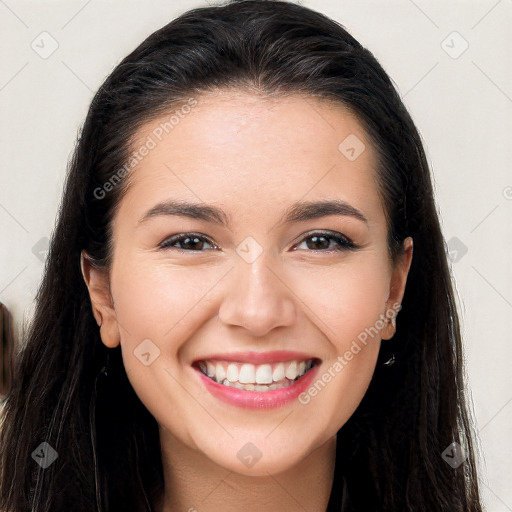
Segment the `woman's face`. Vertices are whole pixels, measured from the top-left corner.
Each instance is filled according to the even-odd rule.
[[[102,318],[101,337],[109,348],[121,344],[126,373],[137,395],[173,442],[204,455],[211,461],[234,472],[256,475],[279,472],[295,465],[334,436],[358,406],[372,378],[381,341],[393,333],[383,320],[402,299],[412,251],[408,238],[404,263],[393,268],[388,256],[386,220],[375,182],[376,155],[358,119],[344,108],[300,95],[275,100],[227,90],[196,98],[192,108],[175,108],[182,113],[169,124],[170,113],[142,127],[133,146],[141,158],[131,172],[133,180],[113,219],[114,259],[108,276],[94,269],[84,270],[97,316]],[[195,208],[177,210],[177,201]],[[322,210],[317,202],[333,202]],[[108,285],[113,302],[105,299]]]

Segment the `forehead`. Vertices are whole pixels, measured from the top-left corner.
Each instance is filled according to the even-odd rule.
[[[296,94],[283,97],[268,97],[236,91],[222,90],[176,104],[169,112],[145,124],[135,135],[131,148],[135,153],[144,145],[150,147],[131,172],[129,188],[123,201],[138,211],[143,206],[173,197],[236,205],[239,210],[244,207],[263,208],[270,204],[283,207],[302,198],[307,199],[328,198],[334,195],[348,200],[369,211],[369,217],[382,214],[375,181],[376,155],[369,139],[357,117],[344,106],[309,96]]]

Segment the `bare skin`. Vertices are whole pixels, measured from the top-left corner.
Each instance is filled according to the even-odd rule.
[[[197,105],[134,167],[131,184],[115,215],[113,227],[114,247],[112,268],[107,272],[92,267],[84,253],[82,268],[104,345],[112,348],[121,344],[125,369],[135,391],[159,424],[165,487],[155,509],[160,512],[185,511],[325,512],[333,481],[336,434],[356,409],[371,382],[381,342],[394,335],[393,323],[381,321],[402,300],[412,257],[412,238],[405,239],[403,259],[393,266],[387,251],[387,226],[375,179],[376,154],[358,119],[343,107],[299,95],[273,99],[233,90],[197,97]],[[207,390],[192,362],[219,353],[293,350],[319,359],[318,378],[330,373],[327,384],[317,391],[273,409],[249,409],[221,401]],[[219,207],[232,222],[225,226],[197,218],[161,214],[139,221],[156,204],[171,198]],[[364,215],[366,222],[353,215],[330,214],[286,223],[281,219],[293,202],[343,200]],[[366,148],[353,160],[338,146],[352,133]],[[167,116],[151,121],[139,131],[133,148],[140,147]],[[251,468],[236,455],[250,442],[262,455]],[[135,353],[143,340],[150,340],[149,350],[159,355],[147,366]],[[354,352],[354,340],[373,325],[380,331]],[[247,247],[262,252],[249,262],[237,248]],[[335,234],[349,239],[357,248],[351,248],[330,237]],[[190,234],[179,241],[159,246],[175,234]]]

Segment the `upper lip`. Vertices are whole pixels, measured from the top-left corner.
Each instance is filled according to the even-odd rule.
[[[248,351],[244,352],[236,352],[215,354],[195,359],[194,363],[211,360],[248,363],[256,365],[260,364],[269,363],[291,361],[316,360],[317,358],[311,355],[300,352],[292,351],[271,351],[263,352]]]

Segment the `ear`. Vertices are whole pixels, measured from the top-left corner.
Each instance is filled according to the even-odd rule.
[[[386,323],[381,332],[381,338],[385,340],[392,338],[396,330],[396,316],[398,312],[395,305],[401,304],[405,290],[408,273],[411,265],[413,253],[413,238],[407,237],[403,243],[403,253],[400,259],[393,269],[390,284],[390,289],[388,298],[386,302],[386,312],[395,311],[394,316],[391,318],[386,314]]]
[[[104,269],[95,266],[91,258],[82,250],[80,263],[83,277],[88,289],[92,306],[93,314],[100,328],[101,339],[106,346],[110,348],[114,348],[120,344],[120,333],[112,297],[110,291],[110,280],[108,272]]]

